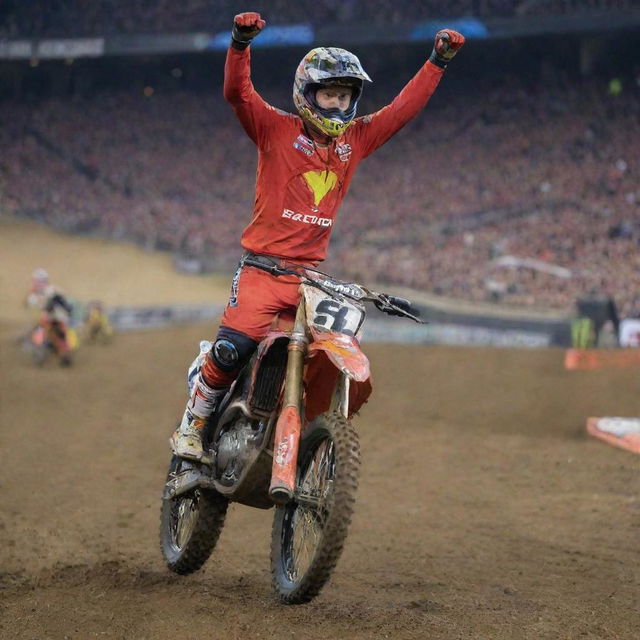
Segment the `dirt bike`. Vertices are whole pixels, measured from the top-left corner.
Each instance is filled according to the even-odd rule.
[[[33,363],[37,366],[42,366],[50,355],[58,357],[61,366],[67,367],[73,365],[73,352],[78,348],[78,341],[76,331],[62,322],[47,320],[33,329],[28,338],[27,348],[29,349]]]
[[[277,276],[298,276],[301,296],[291,331],[271,330],[234,382],[205,429],[205,456],[199,463],[173,456],[163,494],[160,533],[161,549],[168,568],[181,575],[198,571],[212,553],[224,524],[229,501],[263,509],[275,507],[271,543],[271,582],[280,600],[290,605],[311,601],[326,583],[342,552],[353,510],[359,470],[359,441],[351,419],[369,397],[371,390],[369,362],[358,344],[365,315],[365,302],[371,302],[384,312],[422,322],[407,300],[369,290],[358,284],[338,281],[320,271],[309,269],[285,269],[270,263],[269,259],[258,255],[255,263],[248,258],[244,265],[257,267]]]

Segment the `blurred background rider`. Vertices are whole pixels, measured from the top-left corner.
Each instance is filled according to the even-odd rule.
[[[31,330],[42,329],[47,339],[60,358],[61,364],[66,366],[71,364],[71,351],[73,346],[69,328],[73,307],[62,290],[50,283],[48,272],[43,268],[36,268],[32,275],[32,283],[24,305],[30,310],[35,327]]]

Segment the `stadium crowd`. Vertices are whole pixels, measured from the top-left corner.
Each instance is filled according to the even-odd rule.
[[[228,17],[239,10],[238,3],[232,0],[188,0],[182,3],[170,0],[95,0],[4,0],[0,9],[0,37],[62,37],[101,36],[117,34],[199,32],[218,32],[228,30]],[[304,23],[321,24],[360,24],[365,14],[368,22],[380,26],[411,23],[418,17],[431,18],[473,16],[482,18],[527,15],[555,15],[578,14],[585,11],[626,11],[638,6],[635,0],[451,0],[444,5],[436,0],[407,0],[391,3],[383,0],[299,0],[292,2],[285,0],[254,0],[246,8],[260,12],[268,18],[270,24]]]
[[[446,85],[419,117],[359,169],[338,219],[327,270],[362,281],[402,284],[454,298],[569,310],[582,293],[597,290],[612,294],[623,316],[636,312],[640,290],[640,146],[628,141],[640,118],[640,87],[628,82],[626,91],[612,94],[600,79],[548,82],[530,88],[510,77],[501,86],[448,100]],[[217,268],[230,269],[240,254],[239,237],[252,208],[256,152],[218,92],[204,95],[186,92],[142,93],[112,91],[76,101],[51,99],[31,104],[0,103],[0,146],[0,205],[4,211],[36,219],[61,229],[135,241],[150,249],[165,249]],[[389,95],[367,94],[361,113],[377,109]],[[264,96],[279,107],[286,92]]]

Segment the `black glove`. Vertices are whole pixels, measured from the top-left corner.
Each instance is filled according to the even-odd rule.
[[[381,294],[379,299],[374,301],[374,305],[380,310],[389,315],[400,316],[405,316],[405,312],[415,316],[419,316],[419,311],[413,308],[411,303],[409,300],[399,297],[383,294]]]
[[[260,13],[252,12],[246,12],[235,15],[232,33],[232,46],[237,49],[245,49],[264,27],[267,22],[261,18]]]

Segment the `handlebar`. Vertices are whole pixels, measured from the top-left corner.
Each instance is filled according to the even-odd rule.
[[[266,261],[254,259],[249,256],[244,259],[244,265],[260,269],[275,276],[296,276],[305,284],[316,288],[331,296],[340,295],[357,302],[371,302],[381,311],[389,315],[407,317],[420,324],[428,323],[419,317],[419,310],[413,308],[412,303],[407,299],[387,294],[376,292],[356,283],[345,283],[337,281],[321,271],[302,265],[297,269],[285,268]],[[312,271],[328,279],[323,281],[316,280],[306,275],[305,271]]]

